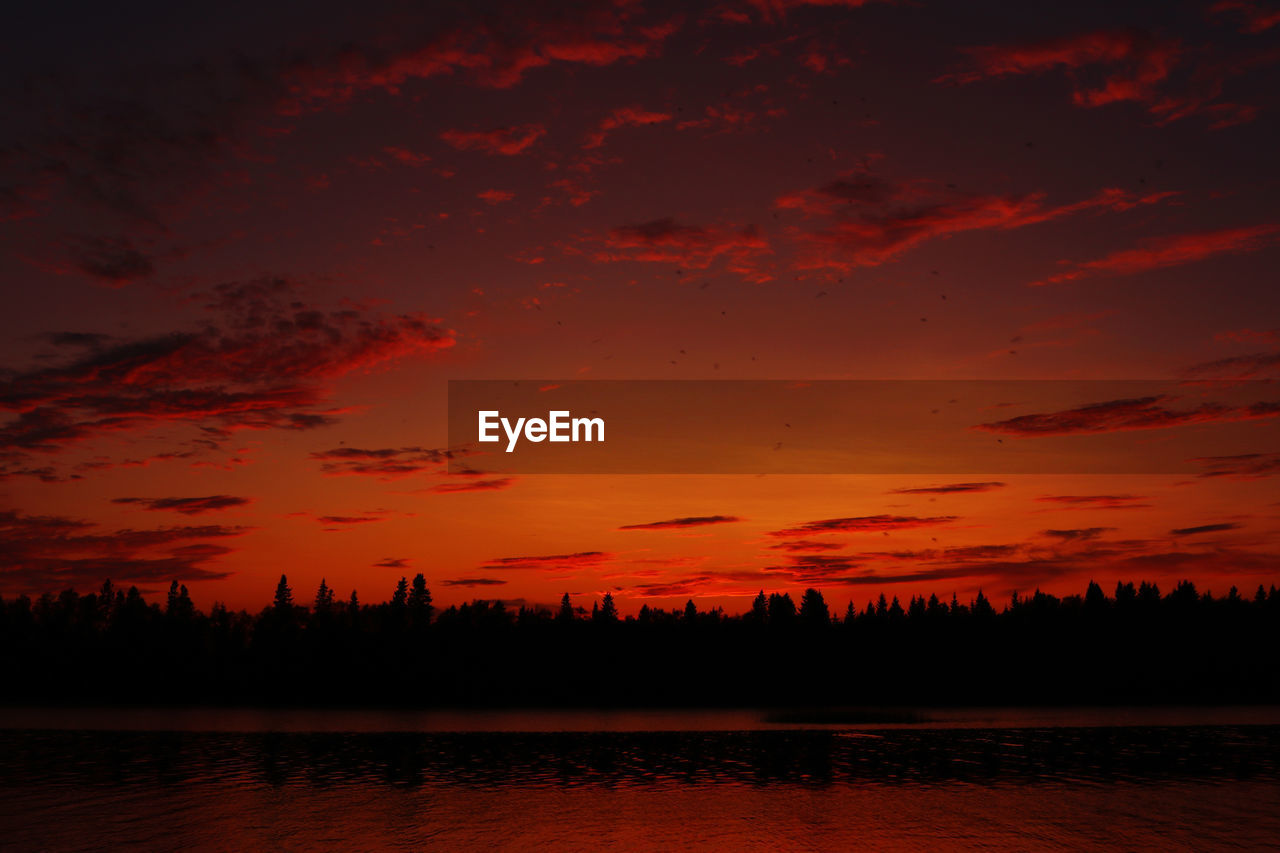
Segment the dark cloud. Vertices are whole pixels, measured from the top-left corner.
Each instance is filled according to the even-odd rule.
[[[192,515],[247,505],[251,502],[249,498],[224,495],[212,495],[214,496],[153,498],[125,497],[112,499],[112,503],[123,504],[136,504],[153,511],[171,511]]]
[[[898,494],[940,494],[984,492],[1006,487],[1004,482],[974,482],[972,483],[959,483],[927,487],[894,489],[889,493]]]
[[[1117,528],[1107,527],[1092,527],[1088,528],[1060,529],[1050,529],[1043,531],[1042,535],[1066,541],[1088,541],[1096,539],[1104,533],[1113,532]]]
[[[82,241],[72,252],[78,269],[96,279],[113,286],[119,286],[152,275],[155,270],[152,258],[135,248],[127,238],[95,238]]]
[[[1117,561],[1112,570],[1143,577],[1156,573],[1189,575],[1200,574],[1229,576],[1236,573],[1273,577],[1277,563],[1280,558],[1279,554],[1219,547],[1214,547],[1199,551],[1183,550],[1136,555]]]
[[[564,570],[597,567],[612,560],[613,554],[597,551],[580,552],[554,555],[524,556],[495,558],[482,567],[486,569],[532,569],[546,571],[560,571]]]
[[[708,575],[704,575],[667,581],[635,584],[628,591],[632,598],[660,598],[693,596],[706,591],[709,585],[714,580]]]
[[[882,2],[893,2],[893,0],[746,0],[744,6],[754,9],[763,20],[769,22],[776,22],[786,17],[788,12],[807,7],[829,8],[836,7],[851,9]],[[721,15],[729,15],[729,7],[721,7]],[[736,20],[732,17],[726,17],[727,20]]]
[[[100,333],[74,332],[52,332],[41,335],[42,339],[56,347],[99,349],[114,339],[111,335]]]
[[[410,561],[406,558],[385,558],[373,564],[374,568],[381,568],[404,569],[410,567]]]
[[[840,575],[829,577],[809,579],[814,581],[843,586],[865,586],[890,585],[942,580],[968,579],[976,577],[982,577],[985,573],[966,566],[920,570],[916,572],[893,574],[883,574],[872,572],[856,575]]]
[[[973,428],[995,433],[1022,437],[1062,435],[1167,428],[1189,424],[1248,420],[1280,416],[1280,403],[1262,402],[1244,406],[1232,406],[1216,403],[1204,403],[1189,409],[1175,410],[1163,405],[1175,399],[1165,394],[1141,398],[1114,400],[1052,413],[1025,415],[1002,421],[977,425]]]
[[[860,552],[851,556],[861,561],[919,562],[938,561],[959,562],[982,560],[1009,556],[1020,550],[1023,546],[1011,544],[984,544],[979,545],[880,552]]]
[[[1228,15],[1240,21],[1241,31],[1254,34],[1266,31],[1280,23],[1280,8],[1255,0],[1218,0],[1209,7],[1210,13]]]
[[[1170,534],[1176,536],[1185,536],[1198,534],[1230,531],[1240,529],[1241,525],[1233,523],[1216,523],[1175,529],[1171,530]]]
[[[329,475],[360,475],[377,477],[383,479],[393,479],[437,469],[455,455],[450,450],[409,446],[410,447],[369,449],[349,447],[341,447],[310,453],[311,458],[322,462],[321,471]]]
[[[187,424],[220,439],[236,429],[309,429],[332,423],[335,410],[315,411],[326,403],[333,381],[348,373],[451,346],[454,338],[421,315],[372,316],[353,307],[329,312],[299,302],[297,286],[279,278],[221,285],[201,297],[211,320],[201,329],[96,346],[60,365],[14,373],[0,390],[0,411],[13,413],[11,419],[0,424],[0,449],[55,452],[69,444],[113,432],[151,429],[167,424]]]
[[[624,525],[617,529],[621,530],[645,530],[683,528],[737,522],[742,520],[735,516],[715,515],[711,516],[698,516],[684,517],[652,522]]]
[[[799,584],[821,583],[836,577],[843,577],[862,564],[851,556],[835,556],[812,554],[797,554],[786,557],[787,564],[771,566],[765,570],[787,575],[791,582]]]
[[[1092,509],[1096,508],[1113,509],[1128,509],[1149,508],[1151,504],[1141,502],[1148,499],[1141,496],[1123,494],[1116,495],[1059,495],[1041,496],[1035,499],[1040,502],[1057,504],[1066,508],[1081,509]]]
[[[768,546],[770,550],[777,550],[795,552],[810,552],[840,550],[847,546],[842,543],[800,539],[784,541]]]
[[[769,535],[781,538],[792,538],[815,534],[852,532],[856,533],[898,530],[948,524],[957,520],[957,516],[923,517],[883,515],[828,519],[810,522],[793,527],[770,532]]]
[[[1198,457],[1191,460],[1203,466],[1205,470],[1197,476],[1203,478],[1214,478],[1219,477],[1241,479],[1255,479],[1280,473],[1280,453],[1252,453],[1226,456]]]
[[[431,491],[437,493],[452,493],[502,490],[508,488],[516,482],[516,478],[510,477],[502,477],[486,479],[476,479],[442,483],[432,487]]]
[[[1183,372],[1185,377],[1195,379],[1251,379],[1268,375],[1280,368],[1280,351],[1255,353],[1219,359],[1194,365]]]
[[[0,511],[0,589],[16,592],[48,592],[74,586],[95,586],[108,578],[121,582],[193,581],[223,579],[231,573],[208,567],[207,562],[229,552],[230,548],[209,541],[246,534],[252,528],[220,525],[180,526],[144,530],[126,529],[104,532],[91,522],[60,516],[33,516],[11,511]]]
[[[505,585],[509,582],[501,579],[489,578],[457,578],[455,579],[446,579],[441,582],[445,587],[475,587]]]
[[[384,514],[356,515],[334,515],[318,516],[315,520],[330,530],[359,525],[378,522],[387,520],[388,516]]]

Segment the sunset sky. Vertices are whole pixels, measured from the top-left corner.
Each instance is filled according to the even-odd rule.
[[[762,0],[411,5],[407,3],[127,4],[69,16],[52,4],[12,11],[0,89],[0,283],[0,595],[96,589],[104,579],[157,593],[179,579],[201,606],[262,607],[283,572],[306,603],[320,581],[368,602],[386,599],[400,576],[425,573],[438,606],[478,597],[552,606],[567,591],[583,606],[611,590],[624,613],[648,605],[746,608],[757,591],[821,589],[836,609],[880,595],[1079,592],[1089,580],[1191,581],[1216,593],[1280,582],[1280,459],[1274,406],[1252,411],[1259,441],[1245,452],[1190,461],[1181,475],[548,475],[446,470],[449,379],[1089,379],[1266,380],[1280,376],[1280,5],[1258,1],[1040,4]],[[1182,435],[1198,428],[1191,391],[1142,406],[1097,399],[1087,429]]]

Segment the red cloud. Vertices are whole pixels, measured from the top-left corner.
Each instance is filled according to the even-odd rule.
[[[402,164],[415,167],[423,165],[431,160],[430,156],[404,148],[392,146],[383,147],[384,152]]]
[[[515,197],[514,192],[492,189],[477,193],[477,198],[485,201],[491,205],[495,205],[510,201]]]
[[[1094,433],[1165,428],[1197,423],[1248,420],[1280,416],[1280,403],[1257,403],[1241,407],[1212,403],[1204,403],[1192,409],[1172,410],[1161,404],[1173,398],[1163,395],[1149,397],[1110,401],[1052,413],[1025,415],[1002,421],[978,425],[973,428],[995,433],[1025,437]]]
[[[1110,72],[1099,89],[1076,88],[1072,99],[1079,106],[1095,106],[1125,100],[1152,100],[1155,96],[1155,87],[1167,78],[1181,51],[1178,41],[1164,40],[1131,31],[1110,31],[1089,33],[1024,45],[988,46],[967,49],[976,67],[970,71],[949,75],[943,79],[966,83],[992,77],[1036,73],[1052,69],[1074,70],[1093,65],[1108,67]]]
[[[616,109],[608,116],[600,122],[598,126],[588,137],[583,147],[588,149],[602,146],[608,134],[614,130],[627,126],[640,126],[656,124],[672,120],[672,114],[648,111],[635,106],[629,106]]]
[[[768,535],[781,538],[793,538],[807,535],[850,532],[861,533],[908,529],[945,524],[958,520],[956,516],[927,517],[877,515],[871,516],[829,519],[811,522],[794,527],[770,532]]]
[[[828,266],[842,269],[881,265],[926,242],[970,231],[1016,229],[1088,212],[1120,212],[1160,202],[1173,194],[1165,192],[1138,196],[1119,189],[1106,189],[1086,199],[1062,205],[1048,205],[1042,192],[1018,196],[969,196],[921,182],[895,185],[865,174],[852,174],[811,189],[778,197],[775,207],[833,219],[828,226],[798,231],[798,239],[811,250],[801,263],[811,267]]]
[[[1239,13],[1238,17],[1242,19],[1241,31],[1254,34],[1263,32],[1280,23],[1280,8],[1270,8],[1254,0],[1220,0],[1211,6],[1209,10],[1211,14],[1234,13]]]
[[[558,62],[597,66],[658,55],[665,40],[679,28],[678,19],[646,23],[636,19],[644,10],[637,4],[596,3],[576,6],[561,13],[533,14],[534,7],[513,4],[491,19],[468,22],[436,31],[432,35],[374,49],[350,48],[337,56],[318,61],[297,62],[283,75],[287,94],[276,107],[281,113],[290,114],[346,101],[363,91],[380,90],[397,95],[406,84],[432,77],[464,73],[481,86],[507,88],[518,84],[528,71]]]
[[[1072,102],[1080,107],[1095,107],[1120,102],[1140,103],[1163,124],[1202,112],[1213,120],[1211,127],[1217,129],[1252,120],[1259,111],[1251,105],[1217,101],[1227,77],[1247,70],[1257,61],[1274,61],[1265,57],[1224,63],[1204,60],[1204,50],[1185,50],[1179,41],[1131,30],[1094,32],[1027,44],[968,48],[973,68],[938,78],[937,82],[969,83],[988,78],[1039,73],[1051,70],[1068,71],[1074,83]],[[1198,63],[1187,73],[1174,76],[1173,71],[1186,60]],[[1102,75],[1099,83],[1084,83],[1098,73]]]
[[[713,515],[715,516],[706,516],[684,517],[660,521],[627,525],[620,526],[618,530],[631,530],[676,529],[717,524],[737,522],[742,519],[734,516]]]
[[[524,152],[546,133],[546,127],[537,123],[517,126],[504,127],[486,131],[474,131],[448,130],[441,133],[439,138],[458,150],[480,151],[491,154],[513,156]]]
[[[1128,274],[1196,262],[1221,254],[1235,254],[1257,251],[1275,244],[1280,233],[1280,224],[1269,223],[1261,225],[1163,237],[1149,241],[1145,246],[1115,252],[1098,259],[1077,264],[1070,269],[1033,284],[1041,285],[1079,279],[1100,272]]]
[[[606,249],[594,255],[597,262],[628,261],[671,263],[692,269],[706,269],[723,256],[729,270],[757,281],[768,280],[768,276],[761,273],[755,265],[756,256],[769,250],[768,242],[754,225],[739,229],[711,228],[680,224],[670,217],[643,223],[614,227],[605,240]]]
[[[707,105],[704,110],[704,117],[699,119],[687,119],[679,122],[676,127],[681,131],[696,129],[706,130],[710,133],[727,133],[738,132],[752,126],[758,117],[757,112],[725,102],[718,105]],[[764,115],[771,118],[778,118],[786,114],[786,109],[781,107],[766,110]]]
[[[114,498],[111,503],[122,504],[138,504],[151,511],[173,511],[188,515],[192,515],[247,505],[251,500],[247,498],[224,495],[196,497],[145,498],[133,497]]]

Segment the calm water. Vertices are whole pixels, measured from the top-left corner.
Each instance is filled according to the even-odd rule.
[[[762,849],[1280,849],[1280,709],[1150,710],[923,711],[794,721],[751,712],[497,713],[31,710],[0,710],[0,846],[7,850],[134,848],[171,850],[354,849]]]

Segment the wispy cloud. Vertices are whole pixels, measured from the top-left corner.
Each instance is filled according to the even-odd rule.
[[[918,517],[912,516],[876,515],[856,517],[827,519],[805,523],[800,525],[770,532],[770,536],[782,538],[793,538],[816,534],[841,533],[862,533],[892,531],[948,524],[958,520],[958,516]]]
[[[192,515],[244,506],[252,502],[249,498],[225,495],[214,495],[199,497],[178,497],[156,498],[124,497],[112,499],[112,503],[121,504],[135,504],[152,511],[172,511],[188,515]]]
[[[1063,435],[1167,428],[1190,424],[1250,420],[1280,416],[1280,403],[1261,402],[1244,406],[1232,406],[1215,403],[1203,403],[1188,409],[1172,409],[1162,404],[1174,400],[1166,394],[1141,398],[1114,400],[1051,413],[1025,415],[1001,421],[976,425],[975,429],[1001,434],[1023,437]]]
[[[620,526],[618,530],[640,530],[677,529],[737,522],[742,520],[736,516],[716,515],[710,516],[693,516],[643,523],[632,524]]]

